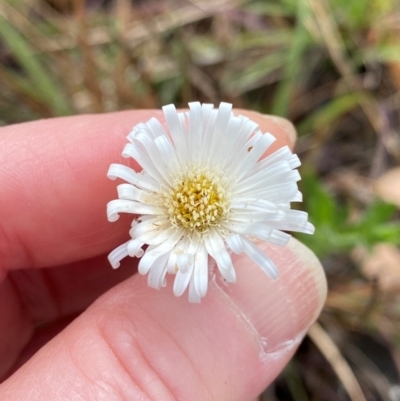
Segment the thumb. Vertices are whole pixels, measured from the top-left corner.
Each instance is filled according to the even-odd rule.
[[[0,399],[11,401],[34,400],[159,400],[210,400],[251,401],[274,379],[290,358],[309,327],[318,316],[326,296],[326,282],[321,266],[315,256],[303,245],[293,238],[285,248],[267,244],[259,245],[271,258],[280,270],[280,276],[275,282],[268,278],[263,271],[244,255],[234,256],[238,283],[227,285],[217,277],[211,280],[208,294],[200,304],[190,304],[184,297],[174,298],[170,284],[159,292],[146,286],[146,278],[136,275],[106,293],[68,327],[44,347],[0,387]]]

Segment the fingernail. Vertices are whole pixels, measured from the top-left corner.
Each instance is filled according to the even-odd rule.
[[[284,247],[263,243],[258,246],[274,261],[280,272],[280,276],[275,280],[270,279],[263,271],[244,254],[234,256],[234,262],[237,278],[236,284],[227,286],[218,277],[215,283],[234,303],[257,334],[265,356],[297,346],[310,326],[317,318],[325,301],[327,290],[326,281],[322,266],[314,254],[306,247],[295,239],[291,239],[288,245]]]
[[[290,141],[293,145],[296,141],[297,137],[297,133],[295,128],[293,124],[288,120],[284,118],[273,115],[264,114],[264,116],[268,118],[274,123],[284,130]]]

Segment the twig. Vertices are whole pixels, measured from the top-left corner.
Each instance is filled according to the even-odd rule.
[[[316,322],[310,329],[308,333],[309,337],[324,356],[330,364],[345,388],[351,400],[352,401],[367,401],[357,380],[352,370],[337,346],[325,330]]]

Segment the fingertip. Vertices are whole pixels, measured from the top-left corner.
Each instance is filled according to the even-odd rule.
[[[289,143],[289,147],[293,147],[297,139],[297,132],[295,127],[292,122],[285,118],[277,116],[272,115],[264,114],[264,118],[270,119],[273,123],[282,128],[285,133],[287,136]]]

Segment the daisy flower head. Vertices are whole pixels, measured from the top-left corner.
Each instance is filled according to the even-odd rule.
[[[123,157],[135,159],[142,169],[139,173],[124,165],[112,163],[107,176],[112,179],[120,178],[126,182],[117,186],[118,199],[110,201],[107,206],[108,220],[112,222],[118,219],[120,213],[132,213],[134,217],[129,233],[131,238],[110,253],[109,260],[113,268],[119,267],[121,259],[127,256],[140,258],[138,268],[139,274],[148,275],[148,286],[158,289],[166,285],[166,275],[174,275],[173,291],[176,296],[182,295],[188,287],[189,302],[198,302],[206,295],[209,277],[209,256],[214,259],[220,273],[226,281],[232,283],[237,281],[231,255],[244,252],[268,275],[274,279],[278,276],[277,268],[267,255],[262,252],[253,241],[259,239],[283,246],[289,241],[290,235],[283,231],[295,231],[312,234],[315,228],[308,221],[307,213],[289,208],[291,202],[302,201],[302,196],[297,187],[300,176],[296,169],[300,164],[299,158],[286,146],[265,157],[261,158],[276,138],[270,133],[262,133],[255,122],[243,116],[233,114],[231,104],[221,103],[217,110],[212,104],[189,103],[189,112],[177,112],[174,105],[163,106],[167,129],[155,118],[135,126],[128,136],[128,142],[122,152]]]

